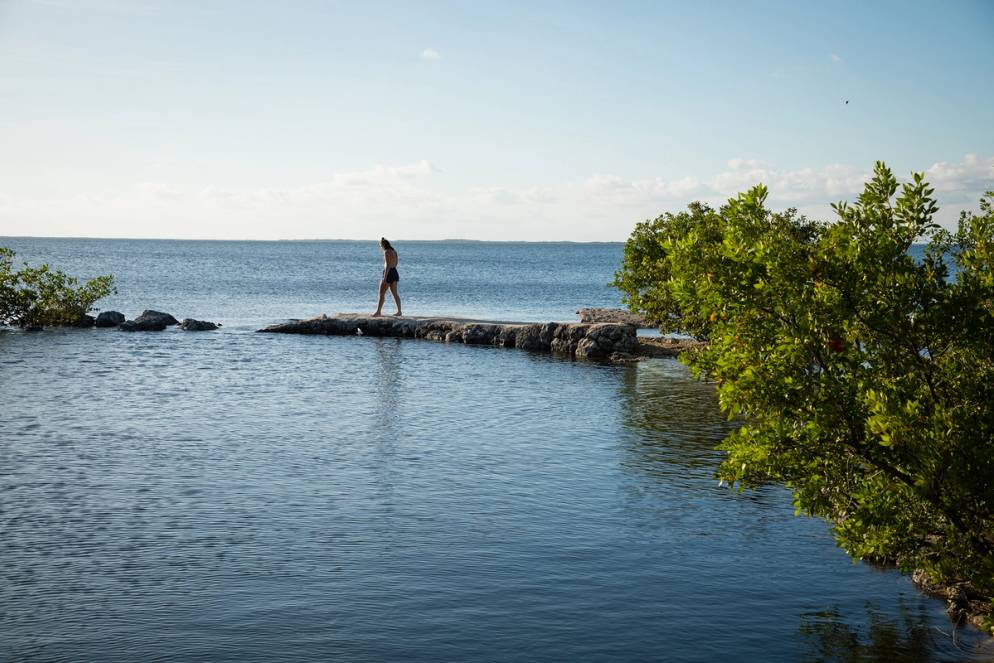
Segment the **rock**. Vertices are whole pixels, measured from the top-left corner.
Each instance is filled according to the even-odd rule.
[[[576,350],[579,342],[587,333],[590,326],[581,322],[580,324],[563,324],[558,326],[554,333],[553,338],[550,342],[550,349],[553,354],[567,355],[574,359],[576,355]]]
[[[930,577],[924,569],[915,569],[912,574],[912,581],[924,591],[928,593],[934,593],[938,591],[938,587],[932,582]]]
[[[575,357],[579,359],[595,360],[604,358],[609,354],[606,350],[600,346],[594,338],[585,337],[578,342],[575,351]]]
[[[126,318],[122,313],[115,311],[103,311],[96,316],[95,326],[102,328],[115,327],[125,322]]]
[[[78,328],[88,328],[94,326],[95,321],[95,317],[85,314],[83,314],[70,326]]]
[[[128,332],[145,331],[164,331],[167,325],[160,319],[150,319],[142,320],[140,316],[134,320],[126,321],[119,326],[119,330]]]
[[[615,352],[633,353],[637,347],[637,331],[634,326],[605,323],[598,323],[590,326],[582,341],[591,341],[598,347],[595,351],[588,342],[585,352],[593,352],[603,358]],[[584,358],[594,358],[594,355],[584,355]],[[579,344],[577,356],[581,356]]]
[[[970,607],[969,597],[964,588],[958,585],[953,585],[946,590],[947,602],[947,613],[954,623],[960,623],[966,618]]]
[[[222,325],[207,321],[203,321],[187,318],[180,323],[181,328],[186,331],[209,331],[217,329]]]
[[[462,339],[464,343],[478,345],[488,345],[493,343],[500,331],[500,326],[495,324],[471,323],[462,326]]]
[[[178,325],[179,321],[170,314],[152,310],[145,310],[142,314],[135,319],[135,321],[139,321],[156,322],[160,321],[167,326]]]
[[[575,356],[575,345],[571,345],[567,339],[555,338],[550,342],[550,353],[558,355],[563,355],[573,357]]]
[[[43,331],[43,327],[40,325],[27,325],[24,327],[24,331],[29,332],[38,332]]]
[[[517,327],[509,325],[502,325],[494,340],[494,344],[500,347],[515,347],[516,341]]]
[[[446,340],[447,335],[457,326],[454,322],[443,320],[425,320],[416,328],[415,337],[428,340],[441,341]]]
[[[562,326],[560,323],[550,322],[542,324],[540,329],[539,338],[543,348],[547,348],[551,346],[552,340],[556,337],[557,333]]]
[[[180,324],[177,320],[169,314],[151,310],[145,310],[142,314],[133,320],[123,322],[119,328],[123,331],[163,331],[167,326]]]
[[[330,318],[324,314],[313,318],[304,320],[292,319],[286,322],[268,326],[258,331],[273,333],[308,334],[343,335],[356,335],[359,328],[359,321],[352,318]]]
[[[651,324],[642,316],[623,309],[613,308],[581,308],[576,312],[579,317],[581,323],[604,323],[629,324],[641,328],[650,328],[655,326]]]
[[[398,337],[411,338],[415,336],[418,321],[413,319],[401,318],[395,318],[393,324],[393,335]]]
[[[543,324],[530,324],[518,327],[515,338],[515,348],[534,351],[548,349],[551,342],[551,338],[549,344],[543,344],[542,338]]]

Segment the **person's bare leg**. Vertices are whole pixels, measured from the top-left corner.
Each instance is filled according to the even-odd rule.
[[[373,317],[377,317],[381,316],[381,312],[383,304],[384,304],[385,296],[388,286],[385,281],[381,281],[379,286],[378,303],[376,311],[373,315]]]
[[[401,301],[398,292],[397,286],[397,282],[389,283],[389,287],[395,301],[397,309],[395,315],[398,316],[402,316]]]

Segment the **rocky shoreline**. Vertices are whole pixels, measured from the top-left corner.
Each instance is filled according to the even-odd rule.
[[[89,315],[82,315],[74,322],[68,326],[76,328],[117,328],[121,331],[133,332],[142,331],[163,331],[169,326],[178,326],[185,331],[209,331],[218,329],[222,324],[186,318],[181,321],[168,313],[147,309],[129,321],[124,314],[117,311],[102,311],[96,317]],[[26,326],[25,331],[42,331],[42,326]]]

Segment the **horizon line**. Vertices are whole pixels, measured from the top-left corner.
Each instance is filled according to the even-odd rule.
[[[21,235],[0,235],[0,241],[8,239],[72,240],[133,241],[211,242],[267,242],[271,243],[286,242],[369,242],[378,243],[379,239],[331,238],[307,238],[263,239],[241,238],[180,238],[158,237],[107,237],[85,236],[43,236]],[[456,238],[444,238],[442,239],[395,239],[390,242],[423,243],[521,243],[544,244],[623,244],[627,240],[591,240],[587,241],[571,240],[499,240]]]

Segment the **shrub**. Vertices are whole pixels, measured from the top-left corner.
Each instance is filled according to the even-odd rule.
[[[77,324],[88,312],[96,301],[114,292],[113,276],[100,276],[89,280],[82,284],[75,278],[49,268],[47,264],[32,268],[25,263],[19,271],[14,268],[15,253],[7,248],[0,247],[0,324],[23,326],[48,326]]]
[[[791,210],[776,214],[765,208],[767,190],[760,185],[728,202],[716,213],[701,205],[638,226],[627,247],[617,281],[636,310],[662,312],[670,326],[710,339],[707,347],[682,357],[697,377],[715,381],[722,410],[742,423],[720,446],[727,454],[717,473],[720,479],[741,488],[778,480],[792,489],[797,511],[829,519],[839,545],[855,557],[893,562],[903,569],[925,568],[939,582],[968,581],[987,596],[994,592],[994,193],[982,198],[980,215],[963,213],[957,233],[945,232],[931,221],[938,207],[922,174],[900,187],[887,167],[880,163],[856,203],[834,205],[838,219],[832,224],[812,224]],[[918,238],[929,240],[923,259],[915,259],[908,251]]]

